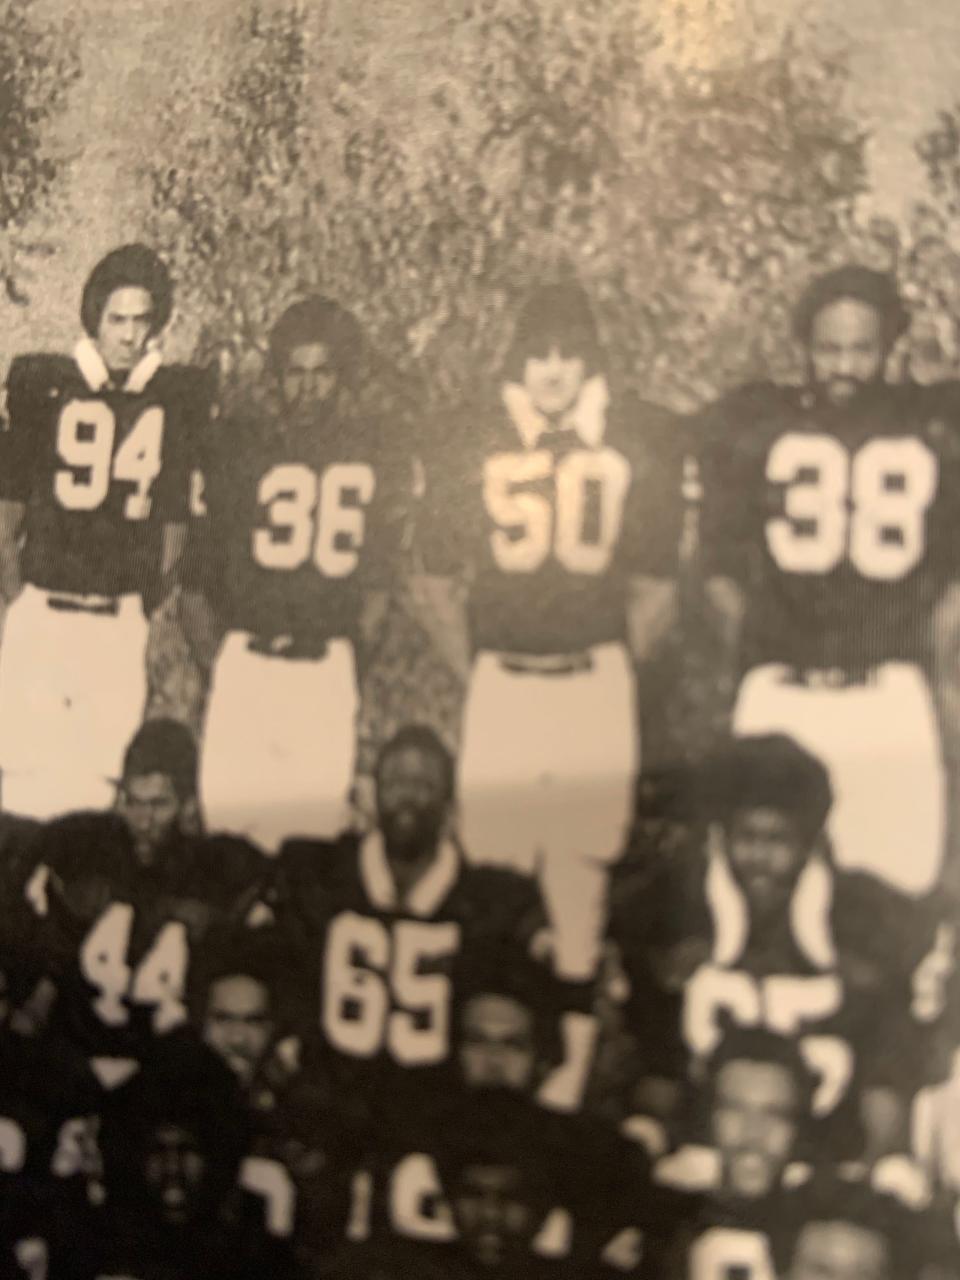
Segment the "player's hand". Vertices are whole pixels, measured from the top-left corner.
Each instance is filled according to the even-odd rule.
[[[8,606],[17,599],[23,588],[23,583],[20,571],[19,557],[14,553],[0,556],[0,594],[2,594],[3,602]]]

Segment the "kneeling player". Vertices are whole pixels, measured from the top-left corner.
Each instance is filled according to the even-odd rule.
[[[252,414],[222,425],[211,445],[204,472],[207,515],[195,523],[181,621],[200,665],[209,671],[210,688],[201,751],[201,796],[209,827],[246,834],[272,853],[289,834],[330,838],[345,826],[354,768],[361,642],[382,612],[386,570],[397,547],[410,485],[401,478],[412,466],[408,455],[399,466],[384,429],[347,411],[348,393],[356,386],[362,338],[351,314],[327,298],[312,297],[287,308],[270,333],[270,356],[279,394],[279,411],[272,417]]]
[[[673,622],[681,508],[681,456],[675,424],[664,410],[626,398],[611,387],[590,303],[579,286],[563,285],[537,289],[522,308],[502,377],[488,403],[466,407],[425,459],[426,491],[420,528],[424,558],[435,579],[420,582],[425,622],[448,640],[458,630],[470,655],[459,767],[464,841],[472,860],[538,871],[554,929],[555,958],[560,976],[581,979],[595,972],[605,917],[606,868],[622,851],[632,811],[640,742],[637,718],[637,680],[647,672]],[[454,590],[443,592],[443,574],[464,576],[469,584],[465,609]],[[650,710],[660,686],[650,679],[640,698],[641,715]],[[443,598],[447,616],[429,608]]]
[[[825,761],[836,798],[829,834],[840,867],[872,872],[902,892],[919,897],[935,887],[943,872],[946,806],[942,752],[930,687],[934,610],[948,580],[955,575],[954,529],[958,487],[956,428],[936,390],[883,384],[885,361],[908,320],[893,278],[859,267],[844,267],[814,281],[798,305],[794,324],[808,363],[806,387],[753,386],[737,393],[707,415],[702,533],[709,592],[727,619],[730,671],[736,692],[731,722],[736,733],[787,732]]]
[[[92,271],[84,289],[80,316],[86,331],[73,356],[33,355],[16,358],[8,378],[9,429],[0,437],[0,576],[8,610],[0,656],[0,761],[3,807],[11,812],[43,818],[74,809],[108,807],[127,741],[142,717],[146,696],[147,608],[158,603],[182,541],[194,445],[206,415],[207,393],[197,370],[164,366],[155,341],[172,313],[172,285],[164,263],[143,245],[128,245],[107,255]]]

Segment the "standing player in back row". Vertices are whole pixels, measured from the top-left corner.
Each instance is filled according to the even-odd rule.
[[[276,415],[250,413],[220,425],[204,465],[206,517],[196,522],[186,563],[182,621],[200,666],[209,670],[210,687],[201,752],[201,799],[209,829],[229,829],[256,839],[266,851],[275,851],[285,836],[331,837],[344,827],[354,768],[358,698],[358,656],[384,610],[386,569],[399,542],[413,477],[410,455],[395,463],[389,434],[376,423],[348,410],[349,393],[356,390],[363,338],[354,317],[332,300],[313,296],[287,308],[270,334],[270,356],[280,398]]]
[[[960,441],[940,390],[884,383],[886,359],[908,320],[892,277],[850,265],[814,280],[799,304],[794,327],[806,353],[808,377],[805,387],[752,386],[735,393],[705,415],[703,451],[704,502],[702,536],[709,593],[725,618],[734,732],[740,734],[786,732],[819,757],[829,769],[835,800],[829,828],[836,860],[846,869],[872,872],[902,892],[919,897],[935,887],[942,876],[945,840],[945,784],[938,729],[930,687],[933,650],[932,619],[947,580],[956,574],[955,542],[960,496]]]
[[[166,267],[150,249],[134,243],[111,252],[95,266],[82,293],[81,318],[85,333],[72,356],[41,354],[16,357],[11,367],[7,387],[9,422],[0,437],[0,588],[8,608],[0,657],[0,761],[3,809],[42,818],[70,809],[110,806],[125,747],[142,716],[146,695],[147,607],[158,603],[182,540],[188,500],[192,448],[206,417],[208,399],[203,377],[194,369],[164,365],[157,340],[172,313],[173,289]]]
[[[458,574],[467,582],[466,606],[447,614],[466,635],[469,669],[460,758],[461,831],[471,859],[539,871],[547,907],[553,919],[555,962],[560,977],[583,980],[594,972],[605,915],[606,867],[622,850],[631,815],[640,748],[636,688],[673,621],[680,521],[681,449],[672,415],[612,388],[589,301],[578,285],[555,285],[536,290],[520,311],[510,351],[494,394],[447,423],[426,463],[426,491],[420,531],[425,568],[433,575]],[[441,599],[437,581],[421,584],[423,601]],[[648,684],[639,697],[641,720],[655,692]]]

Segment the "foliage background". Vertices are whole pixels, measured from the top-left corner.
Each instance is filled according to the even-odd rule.
[[[147,238],[172,258],[181,295],[169,342],[176,355],[219,360],[226,407],[259,391],[263,342],[272,317],[305,288],[328,291],[356,311],[372,342],[368,399],[391,407],[412,442],[425,411],[448,410],[497,363],[517,299],[534,280],[575,272],[593,294],[619,377],[647,397],[687,410],[743,378],[799,374],[788,332],[789,307],[810,272],[850,256],[898,269],[916,320],[891,372],[925,379],[956,368],[960,263],[956,251],[959,116],[930,114],[919,149],[926,185],[895,202],[894,216],[876,216],[874,114],[863,108],[864,54],[875,32],[856,28],[853,41],[817,20],[818,5],[771,5],[762,0],[581,0],[447,0],[445,5],[237,0],[208,6],[81,0],[70,24],[53,0],[4,0],[0,8],[0,106],[18,154],[0,165],[0,271],[8,292],[9,355],[27,345],[63,345],[71,339],[82,276],[99,252],[121,239]],[[373,672],[376,714],[364,733],[371,745],[405,717],[429,718],[454,739],[459,691],[451,673],[434,657],[400,595]],[[203,693],[172,619],[166,619],[153,644],[154,710],[199,723]],[[710,696],[695,659],[682,676],[689,706],[701,711]],[[882,39],[897,23],[897,0],[867,6]],[[904,81],[883,98],[893,123],[897,89],[908,90],[909,65],[900,65]],[[694,738],[686,722],[677,724],[678,752]]]

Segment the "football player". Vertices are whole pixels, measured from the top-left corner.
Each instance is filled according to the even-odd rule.
[[[201,829],[197,792],[197,751],[192,735],[186,726],[173,720],[158,718],[146,722],[137,732],[127,747],[115,807],[133,834],[136,857],[146,866],[154,862],[165,843],[178,835],[195,834]]]
[[[509,1091],[533,1101],[563,1056],[561,1025],[564,993],[552,974],[513,945],[463,956],[457,966],[454,1041],[457,1069],[450,1089],[382,1136],[372,1161],[354,1177],[349,1237],[361,1252],[402,1253],[413,1260],[435,1256],[457,1237],[448,1191],[441,1180],[438,1152],[451,1128],[460,1122],[464,1094],[480,1099]],[[536,1249],[537,1256],[591,1274],[635,1274],[645,1253],[647,1232],[663,1232],[668,1208],[652,1186],[646,1152],[590,1117],[560,1112],[541,1102],[536,1124],[538,1153],[552,1165],[555,1187],[549,1222]]]
[[[187,1023],[187,979],[196,951],[216,925],[244,924],[257,900],[264,876],[263,855],[240,839],[223,837],[168,838],[155,861],[145,864],[139,859],[133,834],[119,814],[76,814],[50,823],[35,846],[36,869],[28,884],[35,917],[35,944],[55,994],[50,1026],[87,1058],[105,1089],[127,1080],[158,1038]]]
[[[773,733],[728,740],[699,768],[690,845],[633,904],[621,904],[613,922],[632,987],[632,1016],[641,1037],[654,1018],[663,1026],[673,998],[679,1011],[679,1031],[695,1066],[715,1050],[730,1026],[761,1027],[796,1039],[821,1082],[814,1100],[818,1116],[840,1116],[859,1105],[879,1124],[886,1101],[902,1087],[912,1065],[904,1060],[903,1046],[910,1043],[911,972],[928,944],[931,923],[923,909],[865,873],[841,872],[832,866],[824,836],[831,804],[830,782],[823,764],[791,739]],[[889,1140],[868,1123],[868,1146],[883,1148]],[[860,1142],[859,1126],[850,1114],[852,1143]]]
[[[83,1274],[80,1265],[88,1267],[87,1275],[162,1275],[184,1280],[200,1275],[235,1280],[241,1277],[282,1276],[290,1273],[289,1248],[262,1229],[260,1205],[236,1185],[247,1142],[246,1122],[231,1074],[215,1055],[185,1039],[173,1037],[157,1048],[140,1073],[112,1095],[104,1111],[100,1142],[103,1159],[103,1203],[78,1218],[58,1247],[67,1254],[57,1260],[66,1275]]]
[[[529,944],[543,920],[535,885],[513,871],[469,866],[450,828],[455,769],[449,752],[432,729],[408,725],[383,746],[376,767],[377,828],[364,836],[349,832],[335,842],[289,841],[280,853],[278,928],[301,947],[304,986],[298,1031],[319,1040],[332,1073],[337,1098],[361,1098],[373,1117],[390,1123],[415,1109],[450,1077],[456,959],[499,938]]]
[[[146,696],[147,616],[166,592],[184,536],[193,450],[208,411],[207,378],[196,369],[163,365],[158,339],[171,314],[174,293],[166,266],[149,248],[134,244],[112,251],[95,266],[83,290],[81,318],[85,333],[72,356],[28,355],[14,359],[7,382],[8,425],[0,437],[0,587],[8,607],[0,664],[0,761],[3,808],[23,815],[45,817],[80,808],[108,808],[125,746],[142,717]]]
[[[207,939],[200,961],[191,973],[193,1020],[207,1046],[219,1055],[234,1074],[241,1089],[251,1127],[250,1151],[240,1168],[240,1185],[263,1200],[267,1233],[283,1240],[296,1236],[297,1248],[314,1259],[332,1251],[345,1229],[350,1171],[340,1173],[349,1163],[349,1137],[337,1115],[328,1081],[315,1061],[306,1062],[299,1040],[290,1034],[286,994],[291,982],[292,955],[273,929],[229,930],[219,939]]]
[[[943,757],[928,679],[932,656],[932,616],[946,582],[955,573],[952,549],[958,501],[956,428],[936,389],[884,384],[885,363],[909,319],[892,277],[862,267],[846,266],[814,280],[796,307],[795,330],[806,356],[808,379],[803,387],[759,385],[736,392],[704,416],[702,543],[709,595],[722,618],[735,733],[788,732],[825,762],[835,795],[829,832],[839,866],[872,872],[905,893],[920,897],[937,885],[943,871],[945,814]]]
[[[958,1275],[958,1251],[941,1218],[931,1213],[911,1212],[891,1196],[876,1193],[862,1183],[848,1182],[834,1176],[822,1175],[797,1193],[790,1213],[781,1228],[780,1252],[785,1280],[913,1280],[917,1277],[946,1278]]]
[[[413,585],[424,623],[468,674],[459,764],[462,830],[468,855],[477,862],[538,871],[552,924],[555,962],[562,977],[583,979],[596,971],[605,912],[606,867],[622,850],[631,813],[641,734],[637,722],[637,679],[650,670],[675,617],[682,455],[674,422],[664,410],[635,401],[611,385],[590,302],[579,285],[541,286],[523,304],[495,395],[447,420],[435,448],[425,452],[426,481],[419,537],[425,572]],[[641,714],[653,708],[660,689],[652,679],[640,695]],[[465,601],[457,592],[456,581],[466,582]]]
[[[815,1082],[794,1044],[764,1030],[732,1032],[710,1061],[705,1087],[693,1110],[703,1128],[701,1143],[686,1144],[659,1162],[655,1175],[661,1182],[691,1196],[687,1216],[662,1261],[662,1275],[684,1280],[712,1280],[737,1274],[747,1280],[775,1280],[775,1233],[790,1186],[809,1175],[809,1170],[796,1164],[804,1123],[808,1123]]]
[[[384,611],[388,565],[400,542],[411,462],[384,428],[348,409],[357,385],[363,335],[351,314],[329,299],[313,296],[288,307],[270,332],[270,362],[279,393],[279,410],[272,415],[251,410],[237,421],[221,422],[204,465],[206,518],[195,522],[181,622],[200,665],[209,671],[210,689],[201,749],[201,797],[210,829],[228,829],[248,835],[272,853],[288,834],[331,838],[345,825],[354,768],[358,698],[357,664]]]

